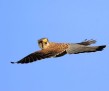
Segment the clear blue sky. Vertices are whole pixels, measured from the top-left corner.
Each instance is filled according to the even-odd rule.
[[[61,42],[80,42],[86,39],[96,39],[97,41],[96,45],[100,45],[104,44],[108,45],[109,42],[109,0],[1,0],[0,3],[0,48],[1,52],[0,71],[0,91],[109,91],[109,48],[107,45],[107,48],[101,52],[92,53],[88,54],[68,55],[58,58],[44,59],[44,60],[25,65],[20,65],[16,64],[14,65],[10,64],[10,61],[17,61],[23,57],[39,49],[37,44],[37,40],[43,37],[47,37],[50,41]]]

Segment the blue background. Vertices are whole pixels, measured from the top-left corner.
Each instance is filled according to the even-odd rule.
[[[0,0],[0,48],[1,52],[0,67],[0,91],[109,91],[109,58],[108,60],[109,50],[108,46],[109,40],[109,0]],[[58,58],[53,58],[47,59],[29,64],[20,65],[16,64],[14,65],[10,64],[10,61],[17,61],[23,57],[39,49],[37,42],[38,38],[39,39],[43,37],[47,37],[50,41],[61,42],[72,42],[74,43],[83,41],[85,39],[95,39],[99,42],[93,45],[99,45],[106,44],[107,48],[101,52],[80,54],[76,55],[68,55]]]

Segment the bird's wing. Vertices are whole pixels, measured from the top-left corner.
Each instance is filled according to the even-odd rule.
[[[20,60],[16,62],[10,62],[13,63],[19,63],[24,64],[25,63],[29,63],[43,59],[52,57],[57,54],[53,51],[48,51],[44,49],[43,50],[37,51],[28,55]]]
[[[43,59],[53,57],[58,57],[62,56],[66,54],[66,50],[65,50],[67,47],[67,45],[59,44],[54,44],[52,45],[51,43],[51,47],[41,50],[35,52],[28,55],[20,60],[16,62],[10,62],[13,63],[19,63],[24,64],[25,63],[29,63]]]
[[[69,54],[76,54],[80,53],[91,52],[102,51],[104,47],[105,49],[106,45],[98,46],[88,46],[76,44],[69,44],[69,46],[67,50],[65,51]]]
[[[92,40],[87,40],[87,39],[84,41],[76,44],[78,44],[87,46],[95,43],[96,43],[96,40],[90,39]]]

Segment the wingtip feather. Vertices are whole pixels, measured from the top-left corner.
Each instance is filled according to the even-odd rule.
[[[17,62],[11,62],[11,64],[15,64]]]
[[[99,46],[97,49],[97,51],[101,51],[107,46],[105,45],[101,45],[103,46]]]

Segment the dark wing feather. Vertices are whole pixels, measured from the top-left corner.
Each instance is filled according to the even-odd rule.
[[[56,57],[60,57],[65,55],[66,54],[67,54],[66,50],[54,56]]]
[[[20,60],[16,62],[10,62],[13,63],[19,63],[24,64],[25,63],[29,63],[43,59],[51,57],[55,55],[55,52],[51,51],[44,50],[40,50],[40,51],[35,52],[28,55]]]

